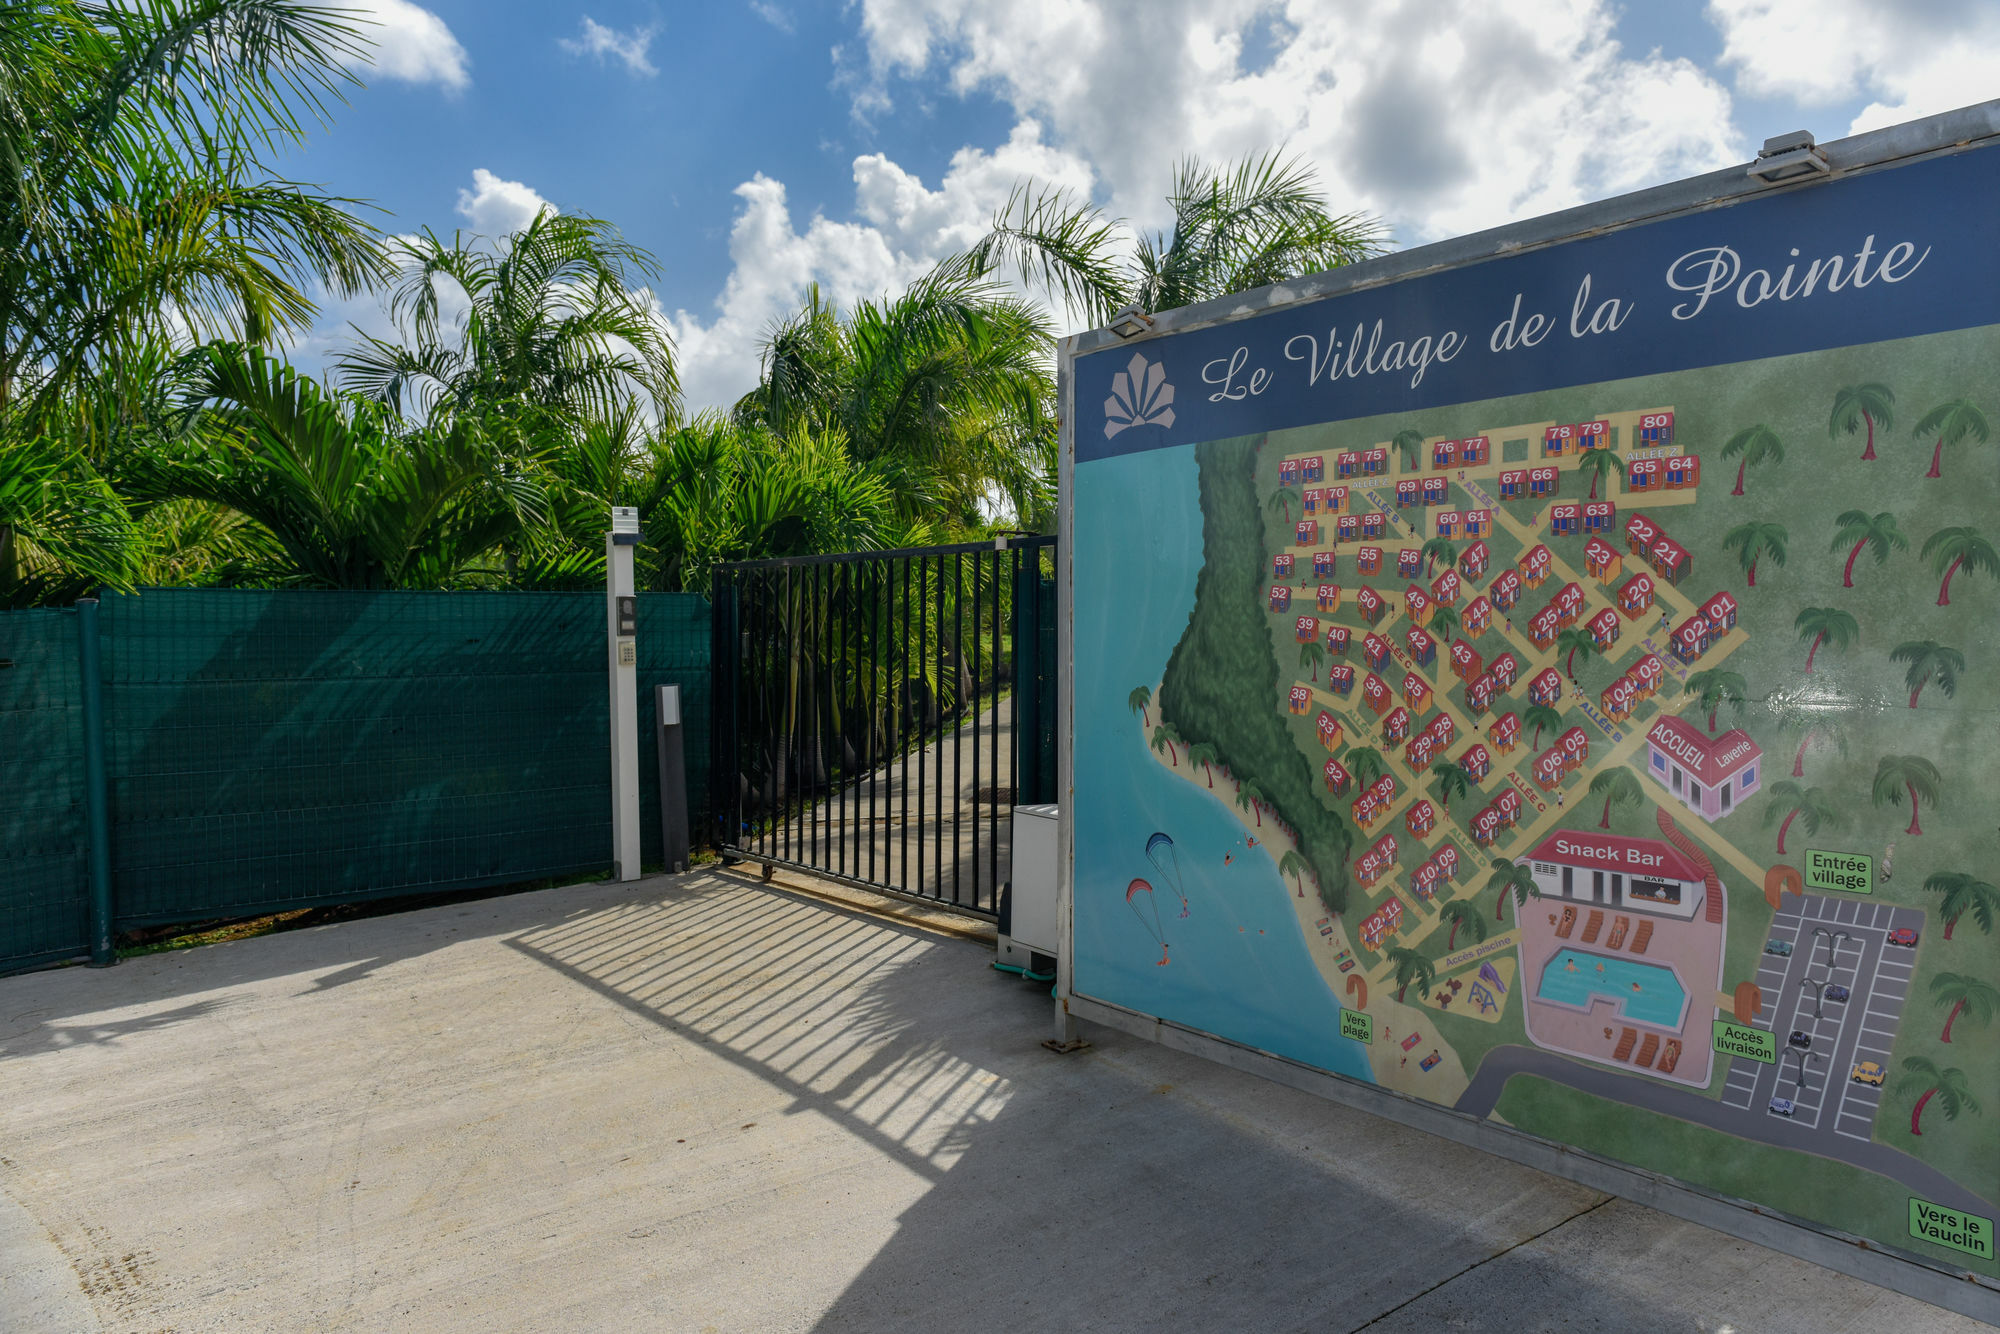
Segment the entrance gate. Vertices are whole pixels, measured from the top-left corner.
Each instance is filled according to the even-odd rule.
[[[1055,608],[1052,537],[1028,537],[978,544],[723,564],[714,574],[714,714],[711,787],[718,845],[725,857],[805,870],[817,876],[997,919],[1001,887],[1009,880],[1012,808],[1055,799]]]

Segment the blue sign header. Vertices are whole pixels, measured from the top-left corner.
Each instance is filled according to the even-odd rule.
[[[1992,234],[2000,209],[2000,152],[1974,151],[1771,194],[1535,251],[1082,356],[1075,361],[1075,455],[1077,462],[1262,431],[2000,323],[2000,249]]]

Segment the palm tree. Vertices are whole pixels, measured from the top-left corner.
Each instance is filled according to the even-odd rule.
[[[1290,488],[1280,487],[1272,492],[1266,501],[1266,507],[1280,515],[1288,526],[1293,523],[1292,509],[1298,502],[1298,497]]]
[[[1861,457],[1863,461],[1875,460],[1874,437],[1877,425],[1886,429],[1892,426],[1893,394],[1885,385],[1870,382],[1844,387],[1836,392],[1829,421],[1829,437],[1837,441],[1842,434],[1850,435],[1865,428],[1866,446]]]
[[[1966,669],[1966,661],[1962,653],[1956,649],[1927,640],[1906,642],[1897,646],[1890,654],[1892,661],[1906,664],[1905,685],[1910,691],[1909,708],[1916,709],[1922,689],[1934,683],[1947,698],[1954,698],[1959,674]]]
[[[1530,747],[1538,750],[1540,738],[1545,728],[1560,728],[1563,722],[1562,715],[1551,706],[1542,704],[1529,704],[1522,712],[1522,725],[1534,727],[1534,739]]]
[[[1587,474],[1590,478],[1590,487],[1587,500],[1597,501],[1600,482],[1608,476],[1622,476],[1624,463],[1621,455],[1608,448],[1585,450],[1578,458],[1576,467],[1579,474]]]
[[[1697,696],[1697,707],[1707,712],[1707,729],[1713,734],[1717,729],[1717,714],[1726,703],[1740,719],[1747,701],[1747,682],[1740,674],[1717,668],[1691,673],[1681,685],[1682,693]]]
[[[1317,682],[1317,667],[1325,660],[1326,650],[1318,641],[1309,641],[1300,645],[1300,666],[1308,666],[1311,670],[1311,680]]]
[[[1879,759],[1871,791],[1873,804],[1877,806],[1900,804],[1906,793],[1912,807],[1912,819],[1905,833],[1911,836],[1921,836],[1919,821],[1921,803],[1928,802],[1934,807],[1940,803],[1941,774],[1928,758],[1912,755],[1892,756]]]
[[[1239,806],[1246,804],[1252,812],[1256,827],[1261,828],[1261,811],[1268,804],[1268,799],[1258,784],[1253,781],[1244,784],[1239,792]]]
[[[1420,466],[1426,438],[1424,433],[1413,428],[1405,427],[1397,432],[1392,439],[1391,447],[1401,452],[1403,459],[1403,471],[1414,471]]]
[[[1303,878],[1312,868],[1296,850],[1288,849],[1280,859],[1279,868],[1281,878],[1286,875],[1295,877],[1297,897],[1303,898]]]
[[[1202,763],[1209,790],[1214,788],[1213,766],[1217,761],[1217,751],[1213,745],[1204,742],[1190,746],[1187,752],[1191,763]]]
[[[1942,579],[1936,605],[1949,605],[1949,588],[1952,578],[1962,568],[1970,572],[2000,576],[2000,552],[1973,527],[1957,526],[1937,530],[1923,545],[1919,555],[1931,563],[1932,573],[1941,575]]]
[[[1970,1093],[1964,1072],[1956,1067],[1939,1067],[1925,1057],[1903,1058],[1904,1074],[1898,1077],[1894,1090],[1898,1096],[1909,1096],[1922,1090],[1913,1105],[1910,1134],[1921,1137],[1921,1117],[1932,1098],[1936,1097],[1947,1121],[1955,1121],[1962,1110],[1979,1113],[1979,1105]]]
[[[1760,424],[1735,433],[1720,451],[1723,458],[1737,457],[1741,460],[1732,495],[1739,496],[1744,495],[1744,477],[1747,466],[1760,466],[1767,461],[1782,463],[1785,457],[1785,449],[1779,437],[1767,425]]]
[[[1782,731],[1798,731],[1801,735],[1795,754],[1792,777],[1803,777],[1803,762],[1808,749],[1815,742],[1832,741],[1844,757],[1848,752],[1848,742],[1841,711],[1827,707],[1824,700],[1809,692],[1778,692],[1767,702]]]
[[[1448,760],[1438,760],[1431,765],[1429,773],[1436,782],[1436,788],[1442,808],[1448,811],[1452,797],[1464,797],[1470,788],[1466,773],[1459,765]]]
[[[1813,673],[1815,656],[1822,645],[1829,643],[1836,651],[1845,653],[1859,642],[1860,631],[1857,619],[1845,610],[1821,607],[1806,607],[1794,619],[1800,642],[1810,642],[1805,668],[1806,675]]]
[[[1180,165],[1168,197],[1175,219],[1166,235],[1136,235],[1069,190],[1019,184],[970,258],[980,272],[1015,267],[1032,288],[1048,292],[1095,324],[1107,324],[1115,312],[1127,306],[1154,313],[1352,263],[1382,251],[1386,237],[1379,223],[1361,214],[1330,214],[1311,168],[1271,153],[1222,169],[1191,160]]]
[[[1950,940],[1958,922],[1968,911],[1983,934],[1991,935],[1996,915],[2000,915],[2000,890],[1991,884],[1964,873],[1941,872],[1929,876],[1924,883],[1924,890],[1942,895],[1938,911],[1946,922],[1944,938]]]
[[[1933,977],[1931,984],[1932,997],[1937,1008],[1950,1010],[1940,1038],[1942,1043],[1950,1043],[1953,1024],[1962,1015],[1982,1026],[1991,1023],[2000,1004],[2000,990],[1985,981],[1967,975],[1951,972],[1941,972]]]
[[[1437,602],[1432,609],[1432,617],[1428,630],[1439,642],[1448,641],[1457,635],[1461,627],[1461,616],[1457,609]]]
[[[1566,653],[1565,672],[1571,681],[1575,681],[1574,660],[1579,652],[1587,661],[1597,654],[1597,644],[1590,631],[1572,626],[1559,632],[1555,645],[1555,652]]]
[[[1432,538],[1425,542],[1422,548],[1422,553],[1426,563],[1426,578],[1434,574],[1436,562],[1441,559],[1449,566],[1455,559],[1456,555],[1455,545],[1451,540],[1443,538]]]
[[[1768,556],[1772,562],[1782,568],[1786,564],[1788,532],[1781,524],[1754,521],[1734,527],[1724,537],[1724,548],[1738,552],[1740,564],[1747,574],[1749,587],[1756,587],[1756,573],[1760,558]]]
[[[1807,834],[1816,835],[1824,828],[1844,828],[1848,819],[1843,810],[1817,787],[1807,788],[1787,778],[1773,784],[1770,789],[1772,804],[1765,809],[1763,824],[1768,828],[1783,812],[1783,821],[1779,828],[1776,852],[1781,857],[1785,852],[1785,839],[1794,821],[1802,818]]]
[[[1613,805],[1637,805],[1644,801],[1644,793],[1634,775],[1625,767],[1618,766],[1599,772],[1593,776],[1588,788],[1590,795],[1604,797],[1604,803],[1599,828],[1608,828],[1610,812]]]
[[[1446,950],[1447,954],[1454,948],[1456,933],[1462,927],[1467,930],[1470,943],[1477,944],[1486,938],[1488,929],[1482,916],[1471,900],[1455,899],[1443,904],[1439,911],[1439,922],[1450,922]]]
[[[1154,751],[1168,753],[1172,767],[1178,768],[1176,743],[1178,739],[1178,735],[1170,724],[1163,724],[1154,728],[1152,735],[1151,746]]]
[[[1932,462],[1926,478],[1941,478],[1941,457],[1946,445],[1956,446],[1969,438],[1976,443],[1986,443],[1990,434],[1989,425],[1980,410],[1967,400],[1962,398],[1950,400],[1931,409],[1912,427],[1915,436],[1937,436]]]
[[[1497,890],[1495,922],[1503,921],[1505,908],[1511,894],[1518,908],[1525,905],[1530,897],[1539,898],[1541,894],[1530,868],[1503,857],[1494,857],[1491,862],[1484,888]]]
[[[1907,550],[1909,543],[1891,512],[1878,512],[1872,515],[1860,510],[1851,510],[1842,513],[1836,520],[1837,528],[1831,547],[1834,552],[1851,543],[1843,574],[1843,587],[1853,587],[1852,574],[1855,561],[1864,547],[1869,548],[1878,567],[1885,563],[1891,550]]]
[[[1416,949],[1403,946],[1393,946],[1387,952],[1386,959],[1394,963],[1398,1002],[1403,1001],[1408,988],[1413,984],[1417,986],[1421,997],[1428,997],[1435,980],[1435,971],[1432,962]]]
[[[1149,687],[1142,685],[1133,689],[1128,696],[1128,711],[1141,717],[1143,725],[1150,725],[1147,710],[1151,700],[1151,691]]]
[[[1349,752],[1346,766],[1359,787],[1366,788],[1386,772],[1386,764],[1380,751],[1371,747],[1358,747]]]
[[[124,503],[90,463],[42,434],[7,440],[0,450],[0,608],[24,607],[43,602],[67,602],[101,584],[128,590],[139,571],[140,541]]]

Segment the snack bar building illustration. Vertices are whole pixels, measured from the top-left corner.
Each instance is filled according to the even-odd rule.
[[[1644,911],[1691,921],[1703,903],[1706,875],[1675,847],[1658,840],[1622,837],[1592,831],[1562,830],[1550,835],[1518,862],[1529,868],[1544,898]]]

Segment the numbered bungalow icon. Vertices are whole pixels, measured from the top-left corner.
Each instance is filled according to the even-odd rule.
[[[1295,622],[1295,641],[1301,644],[1313,643],[1318,638],[1318,618],[1311,615],[1300,615]]]
[[[1313,574],[1317,578],[1328,578],[1336,573],[1337,561],[1336,552],[1329,550],[1313,552],[1312,565]]]
[[[1547,651],[1552,648],[1560,632],[1559,613],[1551,604],[1538,612],[1527,622],[1527,636],[1532,644],[1538,651]]]
[[[1332,613],[1339,609],[1342,599],[1342,587],[1335,583],[1319,583],[1316,589],[1316,600],[1317,610],[1322,613]]]
[[[1474,843],[1482,848],[1490,846],[1496,839],[1500,826],[1499,812],[1490,805],[1476,813],[1471,823],[1471,832]]]
[[[1490,753],[1484,744],[1473,741],[1459,757],[1459,768],[1475,783],[1482,781],[1490,775],[1491,767]]]
[[[1665,663],[1656,654],[1646,654],[1633,663],[1629,671],[1637,690],[1637,698],[1644,700],[1654,696],[1666,677]]]
[[[1528,470],[1528,494],[1531,499],[1538,499],[1551,497],[1560,494],[1560,469],[1551,466],[1533,467]]]
[[[1484,662],[1482,656],[1464,638],[1452,642],[1449,650],[1450,666],[1454,676],[1463,683],[1469,683],[1478,678],[1484,673]]]
[[[1456,509],[1445,509],[1437,512],[1435,516],[1436,536],[1445,539],[1455,539],[1459,536],[1462,520],[1462,512]]]
[[[1422,495],[1418,480],[1414,478],[1397,480],[1395,491],[1395,503],[1399,509],[1413,507],[1420,504]]]
[[[1705,620],[1709,621],[1717,637],[1736,626],[1738,605],[1734,597],[1725,591],[1719,591],[1700,607],[1700,613]]]
[[[1437,656],[1437,641],[1426,629],[1414,626],[1406,632],[1405,639],[1411,655],[1419,667],[1430,667],[1435,664]]]
[[[1557,738],[1556,746],[1563,753],[1566,767],[1570,772],[1576,772],[1588,760],[1589,744],[1587,733],[1579,726],[1571,726]]]
[[[1622,571],[1624,556],[1601,537],[1592,537],[1586,544],[1584,550],[1586,572],[1588,576],[1607,584],[1618,578]]]
[[[1446,504],[1449,494],[1449,483],[1446,477],[1427,477],[1422,480],[1423,504],[1428,507]]]
[[[1564,680],[1562,674],[1552,666],[1539,673],[1529,685],[1528,693],[1531,703],[1548,706],[1560,701],[1564,687]]]
[[[1310,712],[1312,701],[1312,690],[1305,684],[1296,684],[1289,689],[1288,704],[1289,712],[1296,716],[1303,716]]]
[[[1464,467],[1483,466],[1490,462],[1490,439],[1482,435],[1463,439],[1458,442],[1458,465]]]
[[[1269,591],[1269,609],[1273,612],[1283,612],[1288,610],[1290,605],[1292,590],[1289,585],[1273,585]]]
[[[1335,471],[1338,478],[1344,480],[1351,479],[1357,476],[1359,471],[1359,453],[1355,451],[1342,451],[1335,456]]]
[[[1667,458],[1665,466],[1666,489],[1677,490],[1697,487],[1700,479],[1700,460],[1698,456],[1688,455],[1675,455]]]
[[[1494,749],[1503,756],[1511,754],[1518,743],[1522,724],[1517,714],[1510,711],[1498,717],[1488,729],[1487,736]]]
[[[1493,606],[1503,612],[1511,611],[1518,603],[1526,583],[1518,569],[1510,567],[1497,574],[1488,589],[1488,595]]]
[[[1351,693],[1355,679],[1355,670],[1349,665],[1335,665],[1328,667],[1324,684],[1329,692],[1346,698]]]
[[[1627,518],[1624,528],[1628,551],[1633,555],[1642,558],[1647,558],[1654,543],[1664,537],[1664,532],[1654,521],[1641,514],[1634,513]]]
[[[1677,586],[1691,571],[1692,565],[1691,553],[1674,540],[1664,536],[1654,543],[1648,554],[1653,570],[1671,585]]]
[[[1372,545],[1363,545],[1356,550],[1356,569],[1361,576],[1378,576],[1382,573],[1383,552],[1380,547]]]
[[[1600,652],[1609,651],[1618,640],[1621,632],[1621,624],[1618,612],[1611,608],[1605,608],[1594,616],[1586,627],[1595,645]]]
[[[1703,616],[1696,614],[1688,618],[1675,627],[1671,637],[1670,651],[1677,660],[1686,665],[1693,665],[1713,643],[1712,627]]]
[[[1306,456],[1301,461],[1301,474],[1303,482],[1316,483],[1324,480],[1324,468],[1322,456],[1318,455]]]
[[[1336,797],[1342,795],[1351,783],[1352,777],[1348,770],[1336,759],[1329,757],[1323,766],[1323,776],[1328,792]]]
[[[1391,646],[1385,638],[1375,633],[1369,633],[1363,639],[1363,659],[1372,670],[1379,671],[1385,667],[1391,655]]]
[[[1325,648],[1329,655],[1335,657],[1344,657],[1349,649],[1351,632],[1347,626],[1329,625],[1325,634]],[[1336,587],[1334,601],[1338,603],[1338,591]]]
[[[1285,459],[1280,462],[1279,469],[1279,482],[1281,487],[1294,487],[1300,485],[1301,475],[1301,462],[1296,459]]]
[[[1421,902],[1432,903],[1441,878],[1441,873],[1433,861],[1428,859],[1411,872],[1409,883],[1411,890]]]
[[[1653,606],[1655,590],[1652,576],[1643,570],[1632,576],[1622,585],[1617,594],[1619,610],[1629,619],[1636,621],[1647,615]]]
[[[1405,705],[1419,715],[1428,711],[1431,703],[1432,693],[1429,683],[1421,676],[1414,672],[1407,672],[1402,683],[1402,697]]]
[[[1571,536],[1577,533],[1580,521],[1581,505],[1574,502],[1554,504],[1548,509],[1548,531],[1551,537]]]
[[[1449,713],[1439,712],[1425,727],[1424,734],[1428,736],[1440,747],[1447,747],[1454,742],[1456,738],[1454,721]]]
[[[1636,686],[1628,673],[1615,681],[1600,693],[1600,709],[1607,718],[1615,722],[1624,720],[1630,716],[1636,703]]]
[[[1512,652],[1503,650],[1489,663],[1488,670],[1489,674],[1494,677],[1499,687],[1503,691],[1512,687],[1518,675],[1518,662]]]
[[[1493,805],[1500,815],[1502,826],[1511,829],[1517,823],[1523,803],[1521,795],[1509,787],[1497,793]]]
[[[1325,496],[1325,488],[1307,488],[1302,492],[1301,505],[1302,513],[1306,515],[1318,515],[1321,511]]]
[[[1413,623],[1419,626],[1427,626],[1435,614],[1435,605],[1429,595],[1423,590],[1412,584],[1406,588],[1404,596],[1405,613]]]
[[[1485,595],[1476,595],[1468,602],[1461,615],[1461,624],[1466,633],[1475,635],[1483,633],[1490,628],[1493,612],[1492,604]]]
[[[1551,601],[1558,614],[1559,625],[1563,628],[1570,628],[1576,625],[1587,602],[1585,593],[1577,583],[1570,582],[1563,585]]]
[[[1506,501],[1524,498],[1527,490],[1528,474],[1526,469],[1503,470],[1498,476],[1496,484],[1501,498]]]
[[[1587,535],[1604,533],[1612,530],[1616,516],[1616,508],[1615,503],[1608,501],[1586,502],[1582,508],[1582,532]]]
[[[1386,938],[1399,928],[1403,910],[1401,900],[1392,896],[1388,901],[1362,921],[1360,931],[1364,946],[1371,950],[1378,950]]]
[[[1400,548],[1397,553],[1397,576],[1406,579],[1413,579],[1417,577],[1422,566],[1421,551],[1417,548]]]
[[[1391,743],[1399,743],[1406,740],[1411,732],[1413,720],[1409,710],[1405,707],[1398,705],[1383,718],[1383,733],[1386,740]]]
[[[1361,691],[1364,703],[1379,716],[1383,715],[1392,705],[1394,701],[1393,691],[1378,673],[1370,672],[1361,684]]]
[[[1386,534],[1387,516],[1379,511],[1372,511],[1360,516],[1360,531],[1363,538],[1379,539]]]
[[[1665,479],[1665,467],[1660,458],[1636,458],[1628,461],[1626,469],[1626,486],[1628,492],[1642,494],[1664,489]]]
[[[1358,540],[1360,530],[1359,516],[1349,514],[1336,517],[1335,525],[1336,541],[1342,543]]]
[[[1350,489],[1344,484],[1323,488],[1323,501],[1324,511],[1330,515],[1343,515],[1349,512]]]
[[[1537,544],[1522,555],[1516,563],[1527,589],[1538,589],[1548,578],[1552,570],[1553,558],[1546,545]]]
[[[1482,675],[1466,684],[1465,691],[1466,708],[1476,717],[1489,709],[1498,693],[1495,683],[1490,675]]]
[[[1569,772],[1564,753],[1558,746],[1552,746],[1535,758],[1531,767],[1531,779],[1543,792],[1552,792],[1559,788]]]
[[[1542,452],[1545,458],[1565,457],[1575,451],[1576,445],[1576,428],[1573,424],[1550,425],[1545,431]]]
[[[1405,824],[1407,832],[1413,837],[1420,838],[1427,836],[1436,826],[1436,812],[1429,799],[1419,799],[1405,812]]]
[[[1295,526],[1295,537],[1297,545],[1306,546],[1316,544],[1319,538],[1320,530],[1320,524],[1318,518],[1300,520]]]
[[[1455,466],[1458,460],[1458,441],[1448,439],[1435,442],[1432,447],[1432,467],[1441,470]]]
[[[1330,752],[1338,750],[1341,744],[1344,730],[1340,720],[1329,712],[1322,709],[1315,722],[1315,732],[1322,747]]]
[[[1455,879],[1459,869],[1460,855],[1456,846],[1447,841],[1434,853],[1428,864],[1434,866],[1442,878],[1447,881]]]
[[[1288,578],[1294,573],[1294,556],[1290,553],[1277,553],[1273,559],[1273,577]]]
[[[1469,580],[1481,577],[1488,571],[1490,560],[1490,551],[1484,540],[1474,540],[1460,554],[1458,560],[1458,568],[1463,578]]]
[[[1638,421],[1633,442],[1639,447],[1656,448],[1670,446],[1674,440],[1674,414],[1670,411],[1643,414]]]
[[[1387,448],[1377,447],[1360,452],[1359,469],[1362,476],[1381,476],[1387,472],[1389,452]]]
[[[1404,748],[1405,762],[1414,770],[1420,771],[1429,768],[1436,746],[1435,742],[1427,735],[1420,734],[1410,739]]]
[[[1597,419],[1591,421],[1577,424],[1576,429],[1577,446],[1579,451],[1606,448],[1609,443],[1609,423],[1607,419]]]
[[[1429,589],[1432,600],[1441,606],[1456,607],[1462,592],[1462,580],[1455,569],[1447,568],[1431,581]]]
[[[1355,596],[1355,605],[1364,621],[1370,625],[1377,624],[1388,610],[1386,600],[1374,589],[1363,586],[1357,589]]]

